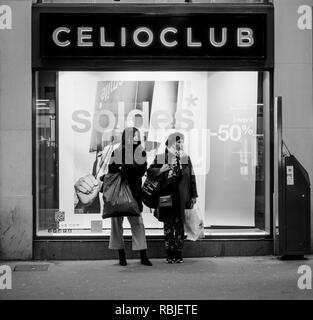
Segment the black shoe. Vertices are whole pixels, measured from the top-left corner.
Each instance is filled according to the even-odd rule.
[[[153,265],[149,259],[147,258],[143,259],[141,259],[141,264],[148,266],[152,266]]]
[[[174,257],[174,253],[172,251],[168,250],[167,251],[167,256],[166,260],[168,264],[172,264],[175,263]]]
[[[153,265],[149,259],[148,258],[146,252],[146,250],[140,250],[141,260],[141,264],[148,266],[152,266]]]
[[[119,255],[119,263],[121,266],[125,266],[127,265],[126,256],[124,249],[120,249],[119,251],[118,249]]]
[[[172,264],[175,263],[175,260],[171,258],[167,258],[166,260],[168,264]]]
[[[182,253],[181,252],[177,252],[175,256],[175,263],[182,263],[183,262]]]

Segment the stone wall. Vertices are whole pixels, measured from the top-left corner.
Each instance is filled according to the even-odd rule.
[[[32,112],[31,59],[31,0],[17,1],[7,1],[1,0],[0,5],[8,5],[12,8],[13,18],[12,30],[0,30],[0,158],[0,259],[30,259],[32,255],[32,160],[32,127],[31,116]]]
[[[299,17],[298,10],[299,6],[307,4],[313,7],[313,0],[274,0],[275,12],[275,96],[283,96],[283,138],[289,149],[309,172],[311,183],[313,183],[313,103],[312,92],[313,86],[312,82],[313,78],[312,65],[313,60],[312,55],[312,30],[299,30],[297,21]],[[311,213],[313,214],[313,187],[312,189],[311,201],[312,207]],[[313,247],[313,231],[312,233],[312,249]],[[313,218],[311,214],[313,225]]]

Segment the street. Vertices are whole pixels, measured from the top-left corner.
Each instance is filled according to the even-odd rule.
[[[18,269],[31,265],[39,265],[43,269],[47,265],[47,271],[12,271],[12,290],[0,290],[0,299],[76,299],[143,300],[166,299],[190,300],[233,299],[313,299],[313,290],[300,290],[297,284],[300,276],[297,272],[300,265],[307,265],[313,268],[313,255],[302,261],[282,261],[272,256],[264,257],[243,257],[193,258],[185,259],[183,264],[167,264],[163,259],[152,259],[153,267],[146,267],[140,264],[138,260],[129,260],[126,267],[119,266],[117,260],[91,261],[56,261],[0,262],[0,265],[9,265],[13,270],[16,265]]]

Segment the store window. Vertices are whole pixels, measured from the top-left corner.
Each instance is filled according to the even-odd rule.
[[[143,145],[147,152],[149,165],[157,153],[164,151],[166,136],[174,130],[185,134],[185,151],[190,155],[195,171],[199,196],[197,204],[203,216],[207,235],[224,233],[233,234],[268,234],[270,229],[269,180],[269,74],[265,72],[100,72],[59,72],[41,71],[35,73],[36,91],[35,117],[36,127],[36,217],[37,236],[83,236],[108,235],[110,231],[110,220],[101,218],[102,202],[101,192],[89,207],[81,205],[75,191],[75,183],[81,178],[91,173],[97,180],[106,173],[110,152],[119,145],[122,131],[126,126],[135,126],[140,129]],[[144,207],[143,216],[147,234],[161,234],[163,225],[155,219],[149,208]],[[125,228],[129,227],[125,220]]]

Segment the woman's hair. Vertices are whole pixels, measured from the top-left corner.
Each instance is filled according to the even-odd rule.
[[[127,127],[129,128],[125,128],[122,134],[122,144],[124,147],[126,142],[127,143],[131,140],[133,143],[133,139],[134,137],[136,132],[138,132],[138,145],[141,144],[140,132],[137,128],[133,127]]]
[[[184,140],[184,135],[182,133],[176,132],[171,134],[170,134],[167,139],[165,143],[166,147],[170,147],[175,143],[181,140]]]

